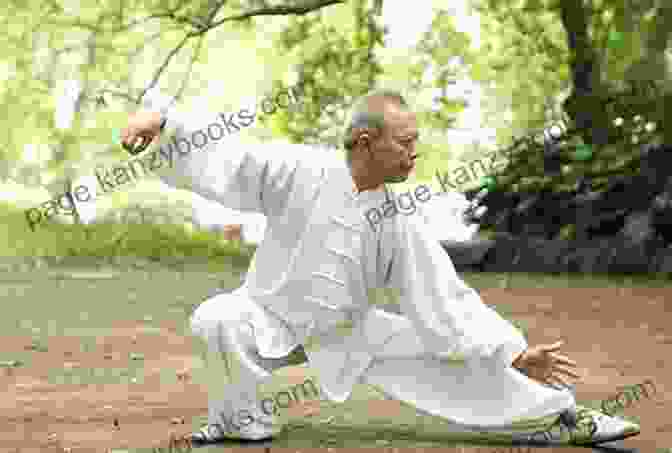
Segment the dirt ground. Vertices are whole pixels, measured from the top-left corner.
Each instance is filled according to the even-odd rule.
[[[82,352],[76,337],[49,338],[49,351],[42,354],[40,362],[23,367],[0,369],[0,451],[64,452],[106,451],[110,448],[132,448],[167,447],[170,434],[185,434],[191,431],[191,420],[207,412],[207,390],[189,380],[188,371],[194,355],[192,339],[179,335],[175,325],[161,325],[162,335],[144,335],[137,324],[129,322],[115,325],[114,336],[98,337],[99,351]],[[640,417],[642,434],[623,442],[622,446],[646,452],[672,447],[672,388],[668,378],[672,373],[672,363],[666,363],[672,349],[672,329],[670,312],[666,311],[665,298],[672,295],[669,289],[493,289],[480,291],[487,304],[505,304],[514,317],[528,325],[530,344],[566,339],[565,352],[579,363],[585,377],[577,386],[578,401],[601,400],[614,394],[618,386],[638,384],[648,378],[655,383],[658,392],[653,399],[636,401],[623,413]],[[129,353],[139,350],[144,354],[144,381],[136,383],[113,383],[87,386],[74,383],[48,383],[47,378],[51,369],[72,366],[91,368],[124,368]],[[18,352],[30,346],[31,337],[3,337],[0,352]],[[368,413],[392,414],[399,403],[381,400],[371,402]],[[186,371],[187,377],[174,383],[161,382],[159,372],[167,370]],[[289,409],[296,415],[317,410],[315,404],[308,402]],[[292,381],[303,382],[302,368],[296,368]]]

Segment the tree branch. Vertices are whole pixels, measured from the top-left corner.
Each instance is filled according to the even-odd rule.
[[[189,66],[185,73],[179,89],[173,98],[173,103],[178,101],[182,96],[185,89],[190,78],[195,61],[197,60],[201,53],[204,40],[205,36],[200,36],[198,42],[197,46],[193,53],[189,63]],[[209,16],[214,18],[214,13]],[[213,12],[216,13],[216,11]]]
[[[202,34],[227,22],[236,21],[240,21],[254,17],[261,16],[284,15],[304,15],[310,12],[329,6],[336,4],[345,4],[346,0],[312,0],[309,5],[301,6],[276,6],[261,8],[249,11],[245,13],[224,18],[209,25],[194,33],[196,35]]]
[[[178,23],[187,23],[193,26],[193,23],[187,19],[176,15],[176,13],[183,5],[164,12],[152,14],[129,23],[112,28],[103,28],[98,25],[87,23],[79,19],[75,19],[71,21],[63,20],[59,20],[51,21],[52,24],[74,28],[81,28],[96,32],[111,33],[116,33],[128,31],[130,29],[154,19],[171,19]]]
[[[165,70],[172,59],[187,43],[192,38],[202,36],[208,31],[226,22],[233,21],[238,21],[257,16],[270,15],[303,15],[330,5],[345,3],[345,0],[313,0],[312,4],[304,6],[280,6],[261,8],[242,14],[235,16],[231,16],[207,25],[196,32],[187,33],[182,40],[168,55],[162,64],[155,73],[149,85],[143,89],[136,101],[139,104],[147,92],[156,86],[161,75]],[[224,4],[226,0],[221,0],[212,7],[206,19],[211,21],[219,10]],[[194,64],[192,60],[190,67]]]
[[[222,7],[226,4],[227,0],[210,0],[209,10],[204,19],[201,23],[197,23],[192,20],[191,22],[194,27],[200,30],[209,26],[213,23],[212,22]]]
[[[170,52],[164,61],[156,71],[149,85],[142,90],[135,102],[139,105],[142,101],[142,99],[148,91],[156,86],[161,75],[166,69],[168,65],[172,59],[187,43],[192,37],[197,36],[191,33],[187,33],[184,37],[180,43]]]
[[[103,89],[96,92],[100,94],[108,93],[114,96],[119,97],[125,99],[130,102],[135,103],[137,98],[127,93],[122,91],[118,91],[107,89]],[[97,100],[99,96],[86,96],[85,98],[89,100]]]

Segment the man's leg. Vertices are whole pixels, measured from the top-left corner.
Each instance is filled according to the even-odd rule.
[[[220,294],[206,301],[197,308],[191,318],[192,332],[207,343],[208,352],[207,369],[209,401],[208,426],[191,440],[204,442],[220,440],[224,438],[265,439],[278,432],[281,428],[270,409],[262,407],[259,386],[270,377],[273,370],[301,362],[305,357],[302,347],[293,343],[293,337],[285,325],[248,297],[243,288],[230,294]],[[281,352],[278,358],[264,358],[258,353],[258,341],[268,349]]]
[[[475,363],[444,360],[428,357],[410,321],[400,316],[377,310],[367,321],[366,330],[371,333],[369,337],[377,346],[374,360],[363,377],[364,382],[378,387],[387,395],[415,406],[419,411],[444,418],[454,422],[455,431],[492,432],[514,432],[515,423],[552,421],[568,411],[574,411],[576,404],[570,389],[559,390],[536,382],[511,367],[503,368],[485,360]],[[598,428],[615,432],[629,427],[617,427],[617,418],[603,419]],[[538,431],[538,427],[529,431]]]
[[[408,402],[424,412],[445,418],[463,426],[503,428],[520,419],[545,417],[560,413],[574,405],[576,401],[569,390],[557,390],[534,381],[512,368],[503,368],[487,361],[472,363],[457,360],[439,359],[428,355],[411,322],[404,317],[377,310],[367,321],[366,331],[375,331],[378,346],[374,360],[364,376],[364,380],[369,384],[380,387],[383,392],[394,398]]]

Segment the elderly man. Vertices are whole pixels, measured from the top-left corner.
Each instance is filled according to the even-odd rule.
[[[165,183],[186,188],[231,208],[262,213],[269,221],[265,237],[257,251],[245,284],[231,294],[221,294],[201,304],[190,317],[193,333],[207,342],[210,352],[224,358],[207,366],[217,367],[226,383],[212,383],[209,405],[209,425],[193,435],[193,440],[205,443],[231,438],[265,440],[280,431],[276,409],[260,403],[259,385],[277,368],[306,361],[317,371],[322,392],[332,401],[346,401],[355,383],[362,382],[378,387],[384,394],[415,406],[419,411],[448,419],[461,429],[475,432],[505,430],[518,421],[551,416],[554,421],[542,432],[530,433],[522,440],[590,444],[625,438],[639,432],[639,426],[589,409],[577,410],[569,381],[576,377],[575,362],[558,353],[562,343],[529,347],[520,332],[483,303],[478,294],[460,279],[432,229],[417,215],[385,215],[373,230],[367,224],[363,213],[394,197],[386,185],[405,181],[416,165],[417,120],[400,93],[378,90],[357,101],[344,134],[345,162],[333,153],[304,145],[251,145],[232,140],[203,139],[208,120],[190,124],[183,114],[142,111],[131,115],[121,141],[129,150],[141,138],[144,146],[165,130],[164,136],[173,136],[174,147],[166,146],[168,152],[180,151],[175,167],[160,174]],[[397,290],[402,314],[387,313],[369,302],[370,291],[385,287]],[[190,139],[199,149],[187,154],[179,146]],[[315,338],[320,348],[306,351],[302,346]]]

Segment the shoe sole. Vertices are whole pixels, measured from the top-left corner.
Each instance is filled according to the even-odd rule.
[[[598,445],[604,443],[618,441],[626,439],[641,434],[641,429],[636,431],[623,433],[623,434],[601,439],[600,440],[596,440],[589,442],[571,442],[575,445],[588,446],[593,446]]]
[[[526,436],[513,440],[513,445],[547,446],[594,446],[605,443],[623,440],[641,434],[640,429],[635,431],[627,432],[609,437],[602,438],[598,440],[583,441],[551,439],[544,440],[538,439],[530,439]]]
[[[242,438],[225,436],[206,440],[194,436],[195,432],[191,437],[191,443],[195,446],[214,445],[212,444],[228,443],[251,444],[262,444],[265,442],[270,442],[274,440],[276,436],[272,436],[259,439]]]

